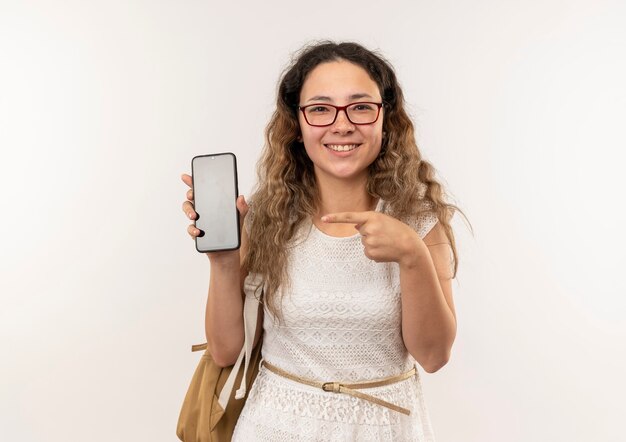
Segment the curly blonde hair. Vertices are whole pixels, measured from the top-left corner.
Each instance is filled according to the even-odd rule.
[[[382,56],[355,43],[324,41],[308,45],[297,52],[282,76],[279,84],[276,108],[265,132],[266,143],[257,167],[257,186],[251,198],[251,217],[249,225],[249,250],[243,261],[249,271],[261,274],[265,283],[263,299],[269,311],[280,319],[279,287],[288,282],[287,268],[288,246],[299,226],[316,213],[318,196],[313,164],[299,140],[300,132],[297,112],[301,88],[309,73],[321,63],[344,60],[362,67],[378,85],[384,105],[383,129],[387,135],[383,138],[380,155],[369,167],[368,192],[372,197],[384,199],[390,208],[389,214],[403,221],[428,210],[434,212],[442,225],[453,251],[454,265],[452,278],[456,277],[458,266],[458,256],[453,232],[449,222],[458,207],[445,201],[445,193],[441,184],[435,180],[435,168],[422,158],[415,140],[414,126],[404,108],[404,97],[392,67]]]

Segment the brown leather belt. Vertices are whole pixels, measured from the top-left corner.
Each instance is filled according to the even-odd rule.
[[[300,383],[321,389],[328,392],[341,393],[347,394],[388,408],[406,415],[410,415],[410,410],[380,399],[371,395],[356,391],[358,389],[365,389],[388,385],[408,379],[416,374],[416,368],[414,367],[410,370],[399,375],[388,377],[373,381],[349,384],[337,382],[320,382],[307,379],[301,377],[290,373],[263,360],[261,364],[266,367],[269,371],[286,378]]]

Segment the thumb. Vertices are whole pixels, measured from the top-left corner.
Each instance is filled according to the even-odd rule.
[[[244,195],[239,195],[236,201],[236,205],[240,215],[240,222],[242,226],[244,221],[244,220],[249,210],[249,206],[245,199]]]

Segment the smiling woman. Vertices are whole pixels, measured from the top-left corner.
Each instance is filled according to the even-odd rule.
[[[379,118],[379,111],[382,104],[378,87],[365,70],[356,64],[342,60],[320,63],[309,73],[300,93],[300,101],[305,106],[300,106],[299,123],[301,130],[301,138],[307,154],[313,165],[316,181],[322,192],[330,190],[337,191],[337,186],[353,186],[362,190],[361,198],[365,198],[368,169],[380,153],[382,137],[382,125],[383,119]],[[373,99],[374,103],[353,102],[353,100]]]
[[[244,221],[240,251],[209,253],[211,276],[206,317],[207,340],[212,357],[224,366],[234,363],[244,341],[241,288],[259,280],[263,289],[255,344],[263,333],[261,367],[233,433],[233,441],[293,441],[310,440],[435,441],[422,391],[418,366],[432,374],[448,362],[456,333],[456,317],[450,284],[457,270],[456,249],[450,220],[457,207],[444,201],[442,186],[434,178],[434,168],[422,159],[415,141],[413,126],[404,109],[404,99],[392,68],[382,57],[357,44],[324,42],[303,48],[280,81],[276,110],[266,130],[266,144],[258,169],[259,181],[249,207],[241,196],[237,203]],[[190,200],[183,209],[195,217]]]

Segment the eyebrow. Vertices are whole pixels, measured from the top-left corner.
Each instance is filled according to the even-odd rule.
[[[357,94],[353,94],[348,97],[349,100],[357,100],[363,98],[368,98],[372,99],[374,98],[370,95],[366,93],[355,93]],[[326,101],[331,102],[332,100],[329,96],[318,95],[313,97],[306,101],[308,104],[308,102],[317,101]]]

